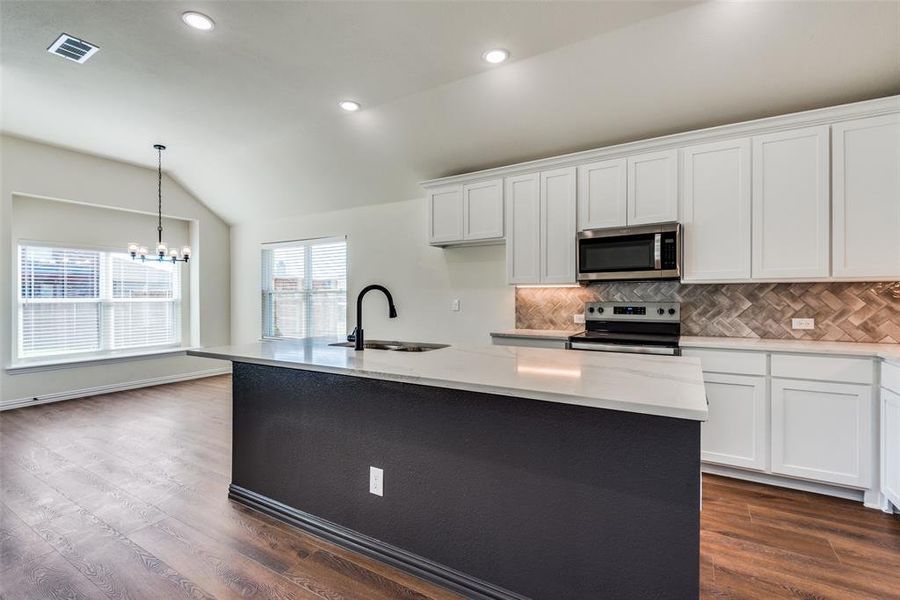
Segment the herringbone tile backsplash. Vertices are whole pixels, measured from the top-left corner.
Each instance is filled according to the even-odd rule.
[[[677,301],[682,303],[682,334],[694,336],[741,337],[892,343],[900,343],[900,282],[874,283],[783,283],[684,285],[674,281],[659,282],[618,282],[597,284],[576,288],[516,288],[516,328],[580,330],[583,326],[574,324],[572,315],[583,312],[584,303],[590,301]],[[791,318],[815,318],[815,330],[791,330]]]

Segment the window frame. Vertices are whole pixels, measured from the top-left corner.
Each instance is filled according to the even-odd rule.
[[[274,295],[274,291],[269,288],[266,267],[264,266],[265,252],[275,250],[279,248],[305,247],[304,258],[304,287],[303,292],[309,300],[315,293],[312,289],[312,276],[306,276],[307,267],[311,272],[312,264],[311,255],[313,246],[340,243],[344,243],[344,278],[345,286],[343,291],[345,308],[344,313],[345,329],[348,322],[349,299],[349,241],[347,235],[331,236],[308,238],[271,242],[265,242],[260,245],[260,285],[259,289],[260,307],[259,313],[260,321],[260,339],[266,341],[284,341],[305,339],[312,336],[306,336],[302,338],[285,336],[269,335],[268,332],[274,330],[274,322],[270,328],[267,319],[267,314],[274,314],[272,310],[266,311],[266,294]],[[307,333],[311,330],[311,324],[312,302],[307,301],[305,305],[304,329]],[[345,336],[345,331],[340,334]]]
[[[130,360],[145,357],[184,353],[189,348],[185,344],[185,326],[190,317],[189,309],[190,303],[189,289],[184,289],[190,280],[186,274],[176,271],[173,299],[140,299],[135,302],[163,302],[173,304],[173,313],[176,320],[174,343],[129,347],[118,349],[112,347],[113,331],[108,328],[107,323],[112,316],[110,309],[112,305],[131,301],[114,297],[110,279],[112,275],[112,260],[110,255],[128,255],[124,249],[116,247],[27,239],[19,239],[12,242],[12,271],[15,276],[11,286],[10,361],[5,370],[10,373],[35,371],[111,361]],[[22,271],[21,248],[27,246],[79,251],[96,252],[100,254],[98,298],[71,299],[72,302],[98,303],[99,350],[29,356],[21,356],[23,306],[28,302],[22,295]],[[48,298],[46,303],[53,303],[54,299]]]

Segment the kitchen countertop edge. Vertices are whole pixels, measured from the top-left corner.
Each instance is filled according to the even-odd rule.
[[[187,353],[192,356],[228,360],[237,362],[318,372],[397,382],[490,394],[594,408],[697,421],[705,421],[709,416],[706,408],[637,403],[609,398],[591,397],[561,392],[529,389],[484,383],[460,381],[438,377],[428,377],[411,374],[386,372],[382,371],[270,358],[233,350],[230,346],[221,348],[195,349]]]

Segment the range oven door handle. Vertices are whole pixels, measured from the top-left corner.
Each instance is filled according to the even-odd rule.
[[[654,236],[654,266],[655,270],[661,270],[662,267],[661,262],[661,237],[662,237],[660,233],[656,233]]]
[[[609,344],[590,342],[581,342],[571,341],[570,348],[574,350],[605,351],[662,355],[678,355],[679,348],[667,347],[617,344]]]

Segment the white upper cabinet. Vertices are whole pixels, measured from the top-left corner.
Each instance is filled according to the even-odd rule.
[[[895,114],[851,121],[837,124],[832,127],[833,142],[833,275],[838,278],[868,278],[891,279],[900,278],[900,115]]]
[[[829,128],[825,126],[818,126],[753,137],[752,243],[753,247],[752,276],[756,279],[824,278],[829,276]]]
[[[434,244],[440,244],[459,241],[463,239],[463,214],[462,187],[458,185],[451,185],[427,190],[427,199],[429,234],[429,243]]]
[[[536,173],[506,178],[505,185],[507,245],[506,251],[507,269],[507,282],[513,284],[531,284],[540,283],[541,271],[541,212],[540,175]]]
[[[540,283],[557,284],[576,283],[576,259],[576,168],[569,167],[540,173],[540,196],[541,250],[540,254],[541,274]]]
[[[627,158],[627,225],[637,225],[676,221],[678,217],[678,180],[677,149],[641,154]]]
[[[429,189],[427,193],[429,228],[429,242],[433,245],[449,245],[470,243],[483,243],[487,241],[502,241],[504,229],[503,179],[496,179],[461,185],[452,185]]]
[[[582,231],[588,229],[625,226],[627,221],[626,159],[614,159],[578,166],[578,183],[577,206],[578,230]]]
[[[682,168],[683,280],[688,282],[749,280],[751,273],[751,147],[749,138],[691,146],[682,151]]]
[[[464,227],[463,234],[465,240],[480,240],[502,238],[504,231],[503,182],[501,178],[477,183],[463,185],[463,205]]]

